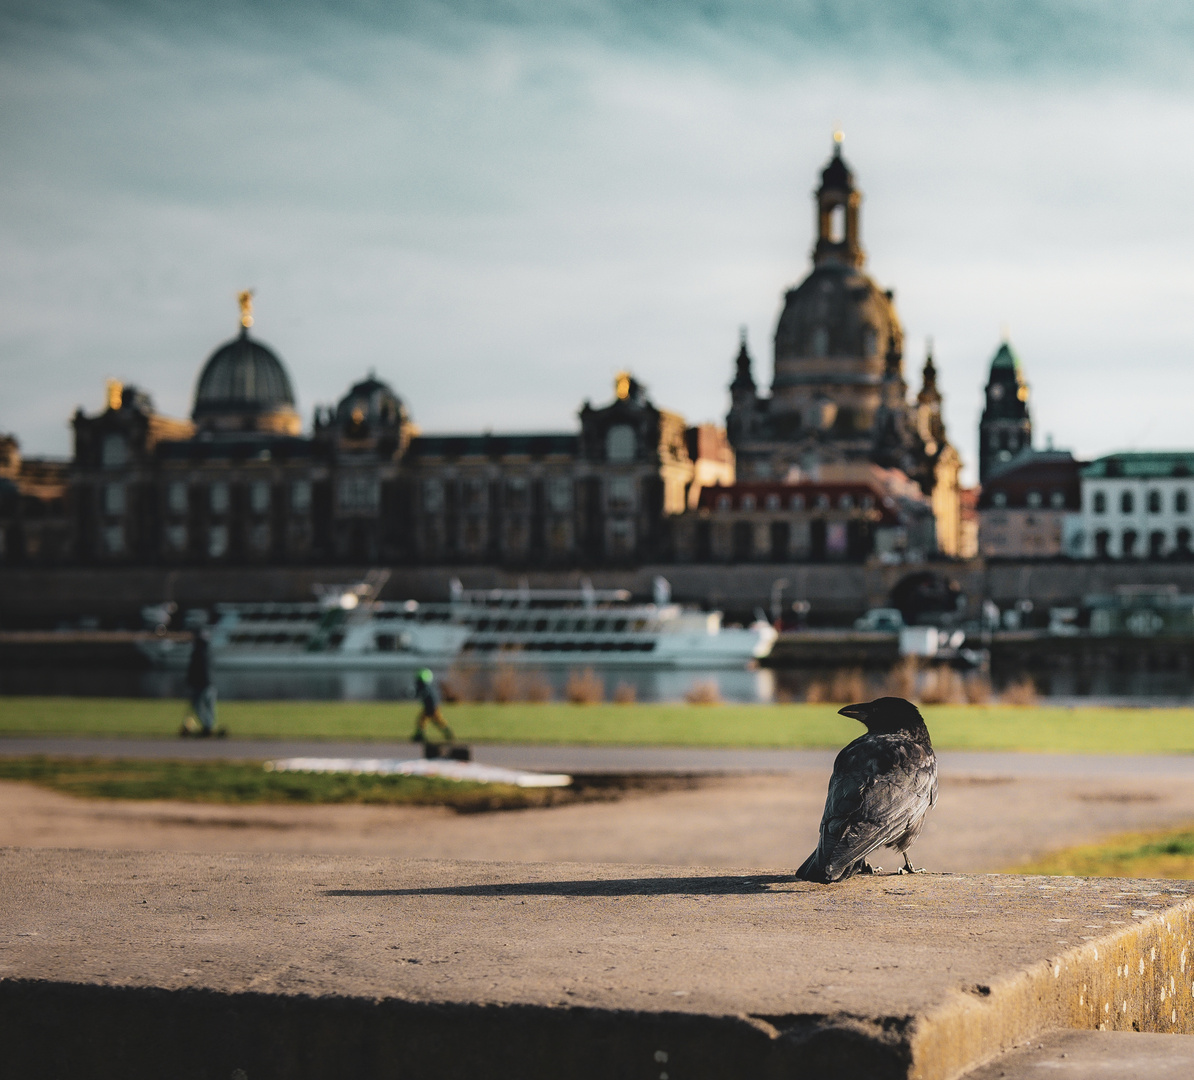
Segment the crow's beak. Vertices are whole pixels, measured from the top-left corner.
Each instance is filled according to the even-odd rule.
[[[866,708],[866,704],[853,704],[845,707],[839,710],[839,714],[865,723]]]

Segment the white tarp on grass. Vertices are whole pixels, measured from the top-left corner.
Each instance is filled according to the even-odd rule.
[[[453,780],[486,783],[500,783],[523,787],[566,787],[572,783],[571,775],[537,773],[445,759],[426,760],[422,759],[405,760],[381,758],[335,758],[295,757],[265,762],[265,770],[272,771],[392,775],[435,776]]]

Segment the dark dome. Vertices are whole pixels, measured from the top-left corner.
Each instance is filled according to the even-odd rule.
[[[293,413],[295,401],[290,381],[281,362],[271,350],[250,338],[243,328],[241,334],[216,350],[206,363],[199,377],[192,416],[195,421],[233,414],[247,417],[284,411]]]
[[[407,411],[401,400],[388,385],[370,374],[365,380],[353,386],[345,397],[337,404],[335,416],[337,423],[353,434],[361,434],[396,427],[407,420]]]

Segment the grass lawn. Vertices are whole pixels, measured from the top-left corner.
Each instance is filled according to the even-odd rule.
[[[513,704],[448,704],[443,711],[459,738],[472,742],[753,747],[839,747],[863,731],[860,724],[836,715],[835,706],[822,704],[744,705],[634,704],[627,705]],[[937,748],[1113,753],[1194,753],[1194,708],[1152,709],[982,705],[925,707],[924,712]],[[411,733],[417,708],[413,702],[228,701],[219,705],[219,720],[236,737],[350,739],[403,739]],[[65,698],[0,696],[0,735],[175,736],[186,709],[182,701],[161,699]]]
[[[1052,875],[1141,878],[1194,879],[1194,831],[1188,828],[1161,832],[1125,834],[1103,844],[1078,846],[1055,853],[1035,862],[1015,868],[1008,872]]]
[[[0,780],[26,781],[71,795],[90,798],[159,799],[232,804],[325,804],[330,803],[443,805],[464,813],[548,805],[557,799],[556,789],[524,789],[511,785],[462,782],[435,777],[267,772],[260,763],[191,762],[30,757],[0,760]]]

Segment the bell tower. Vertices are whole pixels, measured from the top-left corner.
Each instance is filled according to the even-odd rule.
[[[823,171],[821,185],[816,193],[817,207],[817,240],[813,253],[814,266],[834,264],[857,269],[865,264],[865,255],[859,239],[859,209],[862,195],[855,187],[852,173],[842,158],[841,151],[844,134],[839,130],[834,132],[834,150],[832,159]]]
[[[985,392],[985,405],[979,428],[979,482],[984,483],[991,473],[1032,443],[1032,429],[1029,405],[1029,388],[1023,376],[1018,358],[1005,338],[991,362],[989,379]]]

